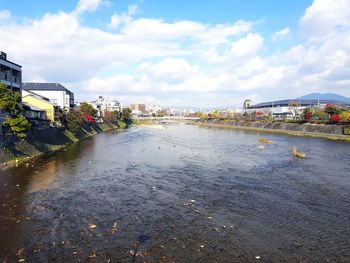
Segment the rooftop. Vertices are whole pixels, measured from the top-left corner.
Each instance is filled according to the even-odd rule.
[[[71,91],[70,91],[62,85],[58,83],[23,83],[23,90],[37,90],[54,91],[66,91],[72,93]]]

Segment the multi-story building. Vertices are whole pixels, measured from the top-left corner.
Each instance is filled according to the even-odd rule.
[[[114,112],[116,111],[121,112],[121,104],[116,99],[110,100],[104,100],[106,99],[102,96],[99,96],[98,100],[89,102],[90,106],[91,104],[96,111],[97,109],[97,116],[102,117],[104,117],[104,112],[106,111],[110,112]]]
[[[23,90],[30,91],[47,98],[51,101],[50,102],[59,107],[63,110],[73,110],[74,106],[74,93],[70,91],[62,85],[58,83],[23,83]]]
[[[3,52],[0,52],[0,83],[4,83],[7,87],[13,91],[19,92],[21,95],[22,87],[22,67],[19,65],[7,60],[7,54]],[[7,115],[3,112],[0,109],[0,135],[2,131],[1,127],[1,123],[3,122]]]
[[[130,109],[133,111],[137,111],[143,113],[147,112],[146,111],[146,107],[145,104],[141,104],[137,103],[136,104],[132,104],[130,105]]]

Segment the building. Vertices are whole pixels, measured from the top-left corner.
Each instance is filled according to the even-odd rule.
[[[55,106],[49,99],[42,96],[38,94],[28,91],[24,90],[22,94],[22,102],[34,109],[38,109],[43,110],[46,114],[46,118],[52,122],[53,122],[58,119],[58,117],[55,110]]]
[[[60,107],[63,110],[68,110],[72,111],[74,107],[74,93],[70,91],[62,85],[58,83],[23,83],[23,90],[32,92],[42,96],[49,99],[51,103],[52,103],[56,106]]]
[[[91,104],[96,111],[97,109],[97,116],[100,117],[104,117],[104,112],[106,111],[110,112],[114,112],[116,111],[121,112],[121,104],[116,99],[110,100],[104,100],[106,99],[102,96],[99,96],[98,100],[90,102],[89,101],[90,106]]]
[[[132,104],[130,105],[130,109],[133,111],[138,111],[136,112],[144,113],[146,112],[146,108],[145,104],[141,104],[135,103],[137,104]]]
[[[310,108],[314,107],[323,108],[328,104],[340,106],[349,106],[349,103],[344,102],[340,101],[330,100],[319,100],[289,99],[285,99],[287,100],[282,100],[265,102],[257,104],[252,104],[251,100],[245,100],[243,105],[243,109],[244,113],[254,113],[258,112],[270,114],[276,118],[298,118],[299,116],[305,108]]]
[[[48,121],[46,113],[46,111],[40,108],[33,105],[28,104],[24,102],[23,101],[22,105],[24,112],[24,116],[32,122],[33,120]]]
[[[1,83],[5,84],[8,88],[14,91],[21,93],[22,91],[22,67],[19,65],[7,60],[7,54],[3,52],[0,52],[0,83]],[[3,112],[0,109],[0,135],[2,132],[2,128],[1,124],[5,119],[7,115]]]

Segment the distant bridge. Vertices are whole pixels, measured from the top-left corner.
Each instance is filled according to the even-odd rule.
[[[196,117],[174,116],[166,116],[162,117],[135,117],[132,119],[137,120],[143,121],[141,120],[146,120],[170,123],[174,123],[188,121],[195,121],[201,119],[197,117]]]

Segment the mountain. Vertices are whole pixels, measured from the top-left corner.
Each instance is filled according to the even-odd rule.
[[[314,100],[333,100],[345,102],[350,103],[350,98],[340,95],[333,93],[324,93],[326,94],[318,93],[312,93],[298,98],[296,99]]]

